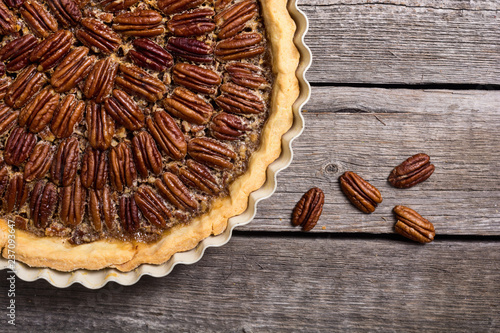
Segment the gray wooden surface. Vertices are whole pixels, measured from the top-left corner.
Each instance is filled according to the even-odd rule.
[[[408,332],[430,331],[495,332],[500,330],[500,42],[500,2],[493,0],[466,1],[462,0],[306,0],[299,3],[310,19],[310,32],[306,40],[313,50],[314,62],[307,76],[313,84],[313,95],[305,109],[306,131],[294,144],[295,158],[290,167],[279,175],[276,195],[260,204],[255,221],[237,231],[229,243],[222,248],[210,249],[196,265],[176,267],[166,278],[143,277],[135,286],[123,287],[113,283],[96,292],[77,285],[59,291],[44,281],[29,283],[16,280],[17,331],[168,331],[172,332],[351,331]],[[423,246],[406,241],[391,232],[394,222],[391,210],[395,204],[404,204],[414,208],[434,223],[437,233],[435,242]],[[338,188],[338,176],[347,170],[355,171],[378,187],[385,200],[373,215],[357,212],[346,200]],[[428,181],[408,190],[393,189],[385,182],[391,168],[418,151],[428,153],[437,170]],[[305,234],[290,225],[291,210],[304,191],[313,186],[320,186],[327,194],[324,213],[314,231]],[[0,272],[0,307],[5,308],[8,300],[6,273]],[[2,330],[12,330],[2,321]]]

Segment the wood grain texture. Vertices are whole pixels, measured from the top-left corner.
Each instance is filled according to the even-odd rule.
[[[434,223],[437,235],[448,234],[500,235],[500,137],[498,133],[500,126],[500,91],[454,91],[315,87],[310,101],[304,113],[306,128],[301,137],[294,141],[294,159],[290,167],[279,174],[277,191],[272,198],[259,203],[257,217],[241,230],[292,231],[301,231],[290,224],[291,212],[295,204],[308,189],[315,186],[322,188],[325,193],[325,204],[322,217],[313,232],[343,232],[392,233],[394,222],[392,208],[399,204],[409,206]],[[354,171],[381,190],[384,201],[372,215],[363,214],[351,205],[340,191],[338,178],[344,171]],[[425,182],[410,189],[398,189],[391,187],[386,180],[392,168],[410,156],[420,152],[427,153],[436,167],[435,173]]]
[[[492,0],[466,1],[448,0],[443,1],[431,0],[310,0],[306,1],[300,0],[299,4],[310,20],[310,28],[306,41],[313,53],[314,62],[306,77],[312,82],[387,84],[391,83],[404,84],[455,83],[460,84],[500,84],[500,14],[500,2]]]

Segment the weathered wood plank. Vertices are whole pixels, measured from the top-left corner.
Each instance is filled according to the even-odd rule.
[[[500,2],[490,0],[471,1],[401,0],[367,1],[355,0],[302,0],[298,2],[310,21],[310,29],[305,41],[313,51],[313,64],[307,75],[311,82],[360,83],[381,84],[385,83],[410,84],[445,83],[472,84],[500,84],[500,15]]]
[[[290,218],[292,209],[303,193],[313,186],[321,187],[327,196],[322,218],[313,232],[346,232],[391,233],[394,222],[392,208],[398,204],[409,205],[434,223],[438,234],[467,234],[500,235],[500,134],[500,91],[456,91],[344,88],[317,87],[313,89],[313,94],[305,114],[306,128],[303,135],[294,142],[294,160],[289,168],[278,175],[278,189],[272,198],[260,203],[256,218],[241,230],[301,231],[291,225]],[[341,192],[338,183],[338,177],[347,170],[355,171],[379,188],[385,200],[374,213],[367,216],[349,204]],[[408,157],[420,151],[429,154],[437,169],[429,180],[413,188],[403,190],[393,188],[385,181],[392,168]]]
[[[202,260],[193,266],[179,266],[166,278],[143,277],[135,286],[127,287],[111,284],[98,291],[88,290],[78,285],[57,290],[44,281],[26,283],[18,280],[16,290],[17,318],[16,322],[18,331],[141,331],[184,332],[319,331],[330,332],[334,330],[422,332],[420,331],[498,331],[500,327],[500,242],[439,241],[423,246],[395,239],[365,240],[334,238],[309,238],[256,237],[236,235],[226,246],[216,249],[209,249]],[[0,304],[6,304],[6,279],[4,271],[0,275]]]

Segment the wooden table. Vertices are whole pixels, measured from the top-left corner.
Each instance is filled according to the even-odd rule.
[[[29,283],[17,280],[17,326],[21,331],[122,329],[128,331],[223,331],[236,332],[283,331],[499,331],[500,326],[500,3],[496,0],[465,1],[461,0],[305,0],[300,2],[310,21],[310,31],[306,40],[313,52],[314,63],[307,75],[314,89],[305,113],[306,131],[294,144],[295,158],[290,167],[279,175],[278,190],[273,197],[260,204],[255,221],[237,231],[227,246],[209,249],[199,263],[191,266],[179,266],[166,278],[143,277],[135,286],[125,287],[112,283],[95,292],[78,285],[60,291],[44,281]],[[385,201],[374,214],[365,215],[353,208],[339,190],[338,177],[346,170],[354,170],[381,190]],[[406,241],[393,233],[394,219],[391,210],[397,204],[409,205],[435,224],[437,234],[435,242],[423,246]],[[437,171],[428,181],[408,190],[391,188],[386,180],[391,169],[409,156],[420,152],[430,154]],[[290,224],[291,210],[304,191],[314,186],[322,187],[326,196],[325,211],[313,232],[304,233]],[[6,291],[5,273],[1,272],[0,286]],[[6,300],[6,292],[1,291],[0,300]]]

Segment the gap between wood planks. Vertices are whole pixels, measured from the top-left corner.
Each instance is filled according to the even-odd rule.
[[[372,88],[395,89],[425,90],[468,90],[491,91],[495,91],[500,90],[500,85],[496,84],[445,84],[441,83],[425,84],[379,84],[357,83],[323,82],[309,82],[312,87],[341,87],[364,88]]]

